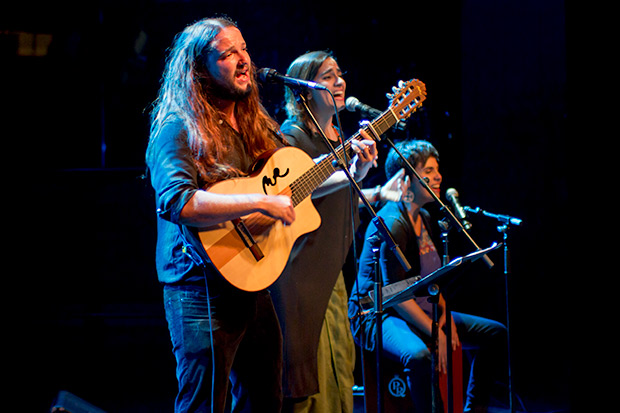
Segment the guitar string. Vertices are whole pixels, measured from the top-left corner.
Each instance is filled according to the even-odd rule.
[[[316,187],[322,183],[337,170],[332,164],[334,159],[334,154],[330,153],[326,158],[320,161],[316,168],[312,168],[308,171],[299,177],[289,185],[292,193],[292,199],[295,206],[306,198]],[[379,134],[384,133],[389,127],[390,122],[386,119],[390,116],[395,117],[391,111],[386,111],[371,123],[380,131]],[[348,151],[353,140],[362,138],[359,132],[345,142],[345,149]],[[343,146],[340,144],[336,151],[337,155],[342,158],[343,150]]]
[[[304,173],[292,182],[288,187],[291,193],[291,198],[295,207],[310,195],[313,191],[336,171],[336,168],[333,164],[334,154],[330,153],[314,167]],[[378,130],[379,135],[383,134],[392,125],[400,118],[390,108],[371,122],[371,126]],[[263,216],[259,216],[263,214],[257,214],[253,219],[247,218],[245,223],[253,228],[257,226],[264,227],[273,222],[272,218]],[[414,99],[415,104],[406,111],[402,110],[399,112],[404,119],[416,110],[419,102],[419,99]],[[349,151],[353,140],[357,139],[361,139],[361,134],[358,132],[344,142],[344,150]],[[343,151],[343,146],[341,143],[335,151],[338,157],[342,159]],[[419,95],[425,95],[418,86]],[[409,115],[404,114],[409,111]],[[408,88],[411,91],[413,87]]]
[[[337,170],[333,165],[334,154],[330,154],[323,159],[314,167],[304,173],[290,184],[288,188],[290,189],[293,206],[295,207],[310,195],[313,191]],[[253,214],[244,220],[246,226],[252,233],[257,234],[264,232],[275,220],[262,214]],[[342,157],[342,144],[335,150],[339,157]],[[345,142],[345,148],[349,150],[353,137]]]
[[[335,168],[332,164],[335,155],[331,152],[327,157],[318,164],[318,168],[313,168],[303,174],[289,185],[292,195],[292,199],[295,206],[306,198],[311,192],[334,172]],[[379,135],[383,134],[392,125],[396,123],[399,118],[390,107],[370,124],[378,130]],[[406,118],[414,112],[421,100],[415,99],[411,99],[416,103],[410,108],[399,112],[402,118]],[[418,96],[423,98],[425,94],[425,88],[420,88],[420,86],[408,85],[407,90],[408,97],[416,87],[419,93]],[[355,135],[345,142],[344,146],[345,150],[350,150],[351,142],[355,139],[359,139],[360,135],[358,131]],[[343,145],[340,145],[335,151],[340,158],[342,156]],[[402,103],[406,96],[401,93],[397,100]]]

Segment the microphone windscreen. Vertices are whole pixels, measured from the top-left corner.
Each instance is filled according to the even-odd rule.
[[[270,82],[274,80],[274,77],[277,72],[273,69],[269,68],[262,68],[257,71],[257,75],[261,82],[266,82],[264,83]]]
[[[356,98],[352,96],[349,96],[345,101],[345,106],[347,110],[351,112],[355,112],[356,111],[356,107],[360,104],[360,101]]]
[[[452,188],[448,188],[450,189],[446,190],[446,197],[450,197],[448,198],[454,197],[458,197],[459,195],[456,189]]]

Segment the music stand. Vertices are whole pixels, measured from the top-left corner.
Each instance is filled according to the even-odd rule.
[[[489,252],[498,248],[503,244],[494,242],[491,246],[485,249],[480,249],[462,257],[455,258],[446,265],[427,275],[412,283],[402,290],[397,292],[384,290],[390,286],[384,287],[383,297],[384,299],[382,305],[384,309],[395,305],[412,298],[417,295],[420,296],[419,292],[422,288],[426,287],[429,294],[434,295],[429,289],[434,285],[447,273],[460,266],[465,263],[472,262],[480,258]]]

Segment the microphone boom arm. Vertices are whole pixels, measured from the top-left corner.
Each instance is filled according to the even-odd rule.
[[[485,211],[478,207],[472,208],[464,205],[463,209],[468,212],[476,214],[481,214],[490,218],[493,218],[504,224],[510,224],[518,226],[522,224],[522,220],[518,218],[506,215],[496,214],[489,212]]]

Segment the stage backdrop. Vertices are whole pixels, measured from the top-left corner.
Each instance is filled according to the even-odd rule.
[[[3,136],[10,149],[5,152],[5,165],[16,165],[7,180],[15,186],[17,218],[11,212],[4,214],[15,234],[17,270],[6,270],[28,296],[11,295],[10,304],[26,317],[8,315],[17,322],[9,341],[19,352],[16,380],[27,396],[17,399],[31,411],[44,411],[60,389],[69,391],[106,410],[115,412],[170,411],[175,392],[174,364],[161,304],[161,291],[154,269],[154,205],[143,161],[148,138],[148,114],[159,85],[165,54],[176,32],[199,18],[225,13],[238,22],[256,65],[284,72],[293,58],[309,50],[332,49],[346,75],[347,93],[380,110],[387,108],[386,93],[400,80],[419,79],[427,85],[428,98],[403,132],[389,132],[390,140],[426,138],[439,148],[445,188],[457,188],[463,204],[524,219],[524,224],[509,231],[511,257],[510,294],[514,385],[527,403],[566,407],[571,369],[561,345],[566,320],[564,304],[574,253],[569,251],[565,228],[568,209],[565,6],[562,1],[383,2],[381,6],[357,2],[301,1],[199,1],[147,0],[84,2],[21,2],[0,13],[0,49],[3,77]],[[491,253],[495,269],[478,266],[459,282],[453,300],[455,309],[475,312],[505,321],[506,313],[502,250]],[[471,216],[473,238],[483,247],[502,240],[495,221]],[[281,121],[281,86],[260,86],[266,108]],[[364,185],[380,184],[387,145],[380,143],[380,168],[372,172]],[[360,118],[352,112],[340,113],[346,133],[354,133]],[[469,252],[461,234],[453,233],[454,254]]]

